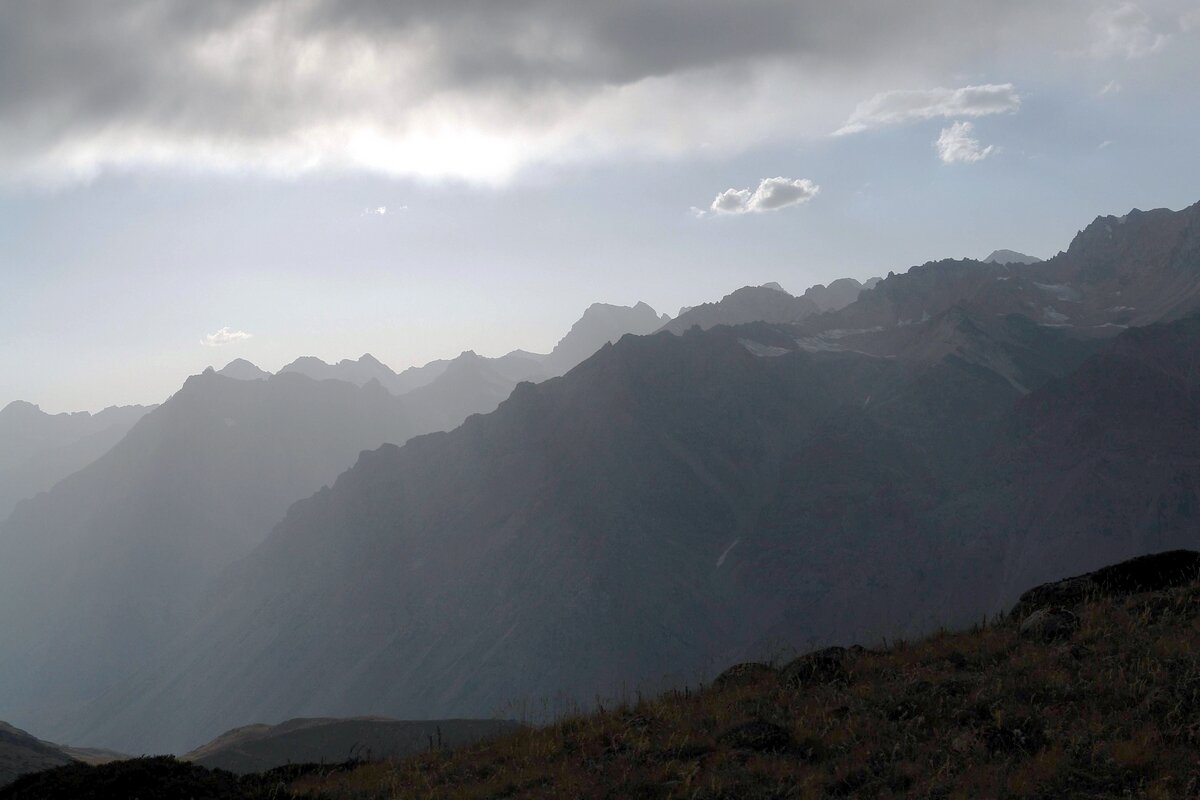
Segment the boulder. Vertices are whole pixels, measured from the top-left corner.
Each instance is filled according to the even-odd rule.
[[[848,656],[848,651],[842,647],[828,647],[799,657],[785,666],[781,672],[780,679],[784,686],[791,688],[799,688],[806,685],[825,684],[846,681],[847,674],[844,664]]]
[[[1097,571],[1038,586],[1022,594],[1009,616],[1015,620],[1022,619],[1038,609],[1052,606],[1073,607],[1091,598],[1124,596],[1149,591],[1159,591],[1188,584],[1200,577],[1200,552],[1185,550],[1174,550],[1135,558],[1105,567]]]
[[[767,664],[759,662],[743,662],[732,666],[725,670],[713,680],[713,688],[722,689],[734,686],[741,686],[755,684],[768,677],[775,676],[779,671]]]
[[[1019,632],[1022,637],[1044,642],[1051,642],[1065,640],[1071,638],[1078,629],[1080,624],[1079,618],[1069,610],[1059,607],[1048,607],[1036,611],[1029,615],[1020,625]]]

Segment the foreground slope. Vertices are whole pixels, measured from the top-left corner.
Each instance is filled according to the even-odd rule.
[[[1200,782],[1195,763],[1200,599],[1196,552],[1178,552],[1029,591],[1013,619],[878,650],[825,651],[772,665],[742,665],[723,674],[708,688],[623,704],[473,748],[299,779],[289,789],[334,798],[532,797],[765,798],[908,797],[980,798],[1165,798],[1194,796]],[[1055,629],[1039,622],[1049,612],[1062,623]]]
[[[0,790],[2,800],[75,800],[113,796],[118,785],[126,796],[360,800],[517,797],[773,798],[904,797],[979,798],[1166,798],[1195,796],[1198,779],[1195,765],[1200,596],[1200,552],[1176,551],[1140,558],[1028,590],[1008,615],[965,630],[875,649],[835,648],[730,666],[705,685],[677,689],[655,698],[630,697],[587,714],[567,714],[552,723],[467,747],[439,748],[398,760],[290,767],[236,780],[224,773],[163,759],[139,759],[98,769],[76,766],[48,770]]]

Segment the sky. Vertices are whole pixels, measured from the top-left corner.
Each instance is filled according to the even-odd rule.
[[[1195,2],[947,1],[583,0],[241,0],[0,1],[0,405],[21,398],[54,412],[163,401],[191,374],[244,357],[271,371],[304,354],[333,361],[369,352],[397,370],[471,349],[490,357],[518,348],[546,353],[592,302],[647,303],[670,314],[746,285],[775,281],[794,292],[844,276],[864,279],[943,257],[983,257],[998,247],[1050,257],[1096,216],[1157,207],[1181,208],[1200,200],[1200,8]]]

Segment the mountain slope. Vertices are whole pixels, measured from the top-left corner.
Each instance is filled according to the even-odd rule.
[[[215,574],[257,545],[292,502],[331,482],[363,449],[406,439],[415,430],[404,406],[375,383],[361,388],[339,381],[316,382],[299,375],[280,375],[266,381],[239,381],[208,373],[190,378],[174,397],[143,419],[105,456],[58,484],[52,491],[20,505],[0,530],[0,601],[6,611],[0,621],[0,706],[6,715],[58,739],[59,724],[79,702],[137,663],[184,620]]]
[[[349,719],[295,719],[276,725],[252,725],[229,731],[182,758],[206,767],[242,774],[261,772],[289,764],[320,763],[335,764],[354,759],[379,760],[398,758],[427,751],[433,746],[440,748],[460,747],[517,730],[519,725],[514,722],[495,720],[444,720],[404,721],[374,717]]]
[[[0,521],[7,517],[17,502],[48,490],[60,480],[98,458],[125,435],[141,417],[154,408],[143,406],[112,407],[97,413],[47,414],[35,405],[21,402],[13,402],[0,411]]]
[[[62,765],[71,763],[75,760],[57,746],[40,740],[23,731],[0,721],[0,787],[7,785],[21,775],[40,771]]]
[[[399,796],[484,797],[516,785],[529,798],[688,797],[828,797],[1067,798],[1188,797],[1195,788],[1194,652],[1200,645],[1200,587],[1195,580],[1197,553],[1163,553],[1143,563],[1113,565],[1104,572],[1033,589],[1026,596],[1055,598],[1009,619],[882,648],[820,651],[768,664],[735,664],[707,686],[609,706],[480,746],[300,778],[287,788],[329,797],[379,799]],[[1036,625],[1031,611],[1052,611],[1058,630]],[[1103,577],[1134,578],[1124,585],[1104,585]],[[1086,596],[1069,590],[1081,584],[1092,587]],[[1177,574],[1154,574],[1164,563]]]

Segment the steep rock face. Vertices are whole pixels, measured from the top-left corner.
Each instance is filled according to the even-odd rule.
[[[780,289],[759,286],[741,288],[715,303],[707,303],[691,308],[661,328],[679,335],[696,325],[704,330],[720,325],[736,325],[757,322],[779,323],[788,324],[820,312],[820,307],[815,300],[807,297],[795,297]]]

